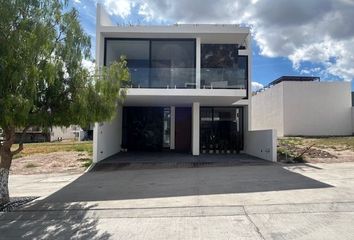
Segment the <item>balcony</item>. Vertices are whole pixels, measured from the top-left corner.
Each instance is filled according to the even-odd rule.
[[[222,68],[202,68],[201,71],[201,85],[200,83],[201,88],[212,89],[247,89],[247,74],[246,69]]]
[[[197,88],[196,69],[194,68],[130,68],[131,80],[129,88],[166,88],[164,89],[173,88],[177,89],[190,88]],[[201,71],[200,84],[200,88],[205,89],[247,89],[247,74],[246,69],[234,69],[212,68],[202,68]]]
[[[134,88],[196,88],[196,72],[195,68],[130,68],[131,82],[129,87]]]
[[[196,39],[111,39],[109,38],[105,40],[105,50],[104,63],[106,66],[119,59],[122,55],[126,57],[131,76],[131,81],[128,87],[131,88],[174,89],[228,89],[242,90],[247,89],[248,75],[248,57],[238,54],[239,44],[201,44],[197,47]]]

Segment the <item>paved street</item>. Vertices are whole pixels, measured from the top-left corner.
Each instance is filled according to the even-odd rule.
[[[354,163],[342,163],[338,164],[327,164],[284,166],[276,164],[246,165],[223,167],[177,168],[104,171],[86,173],[79,177],[72,175],[31,176],[11,176],[11,187],[13,195],[45,195],[54,191],[57,187],[61,189],[43,200],[38,201],[24,209],[0,215],[0,238],[9,239],[23,238],[28,239],[49,237],[59,239],[77,238],[82,239],[262,239],[354,239]],[[30,178],[37,179],[34,183]]]

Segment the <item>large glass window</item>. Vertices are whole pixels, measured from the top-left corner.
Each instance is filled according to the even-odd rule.
[[[172,88],[180,88],[195,87],[195,42],[192,40],[151,40],[151,66],[152,70],[151,79],[151,87],[157,87],[165,85]]]
[[[195,40],[186,39],[168,40],[150,39],[144,40],[132,39],[134,40],[116,39],[106,39],[105,60],[105,64],[108,65],[119,58],[122,55],[126,56],[128,65],[131,75],[133,87],[152,88],[195,88]]]
[[[132,81],[131,83],[133,87],[148,87],[149,81],[150,54],[149,47],[150,49],[150,44],[148,40],[106,40],[106,59],[105,64],[108,66],[114,62],[119,60],[120,56],[124,55],[127,59],[127,65],[130,71]]]
[[[201,44],[201,88],[225,88],[242,89],[246,89],[247,85],[248,75],[248,60],[247,56],[238,56],[238,44]]]

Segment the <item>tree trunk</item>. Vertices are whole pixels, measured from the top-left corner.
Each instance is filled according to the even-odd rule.
[[[8,184],[9,170],[5,168],[0,168],[0,205],[7,203],[10,201],[9,196]]]
[[[9,202],[9,193],[8,186],[9,170],[11,165],[12,159],[12,157],[11,150],[6,148],[2,145],[0,152],[0,204],[3,204]]]
[[[12,160],[14,155],[20,152],[23,148],[22,139],[17,150],[11,152],[11,148],[15,141],[15,128],[11,127],[7,128],[4,128],[4,133],[5,141],[2,143],[0,143],[0,204],[4,204],[10,202],[8,184],[9,175],[9,171],[11,166]]]

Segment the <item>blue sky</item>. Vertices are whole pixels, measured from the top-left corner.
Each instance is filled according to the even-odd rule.
[[[347,0],[300,0],[294,1],[276,0],[218,0],[151,0],[147,1],[137,0],[72,0],[69,5],[78,9],[80,14],[80,20],[84,29],[92,37],[92,56],[94,56],[95,46],[96,5],[99,1],[110,14],[113,21],[118,24],[147,24],[154,25],[158,24],[189,23],[239,23],[248,25],[252,28],[253,64],[253,77],[254,87],[265,85],[271,81],[283,75],[321,76],[321,80],[352,81],[354,77],[354,54],[352,48],[354,44],[354,22],[351,18],[354,14],[354,2]],[[341,23],[346,25],[342,27]]]

